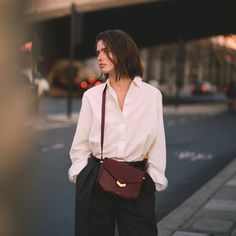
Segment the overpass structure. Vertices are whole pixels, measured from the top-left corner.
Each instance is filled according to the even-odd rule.
[[[75,15],[75,33],[71,35],[71,17],[72,19],[71,7],[72,1],[54,0],[39,0],[34,4],[29,7],[29,22],[32,30],[37,29],[38,34],[42,39],[43,50],[48,54],[52,53],[59,57],[69,57],[70,45],[72,37],[74,41],[75,58],[81,59],[95,55],[94,45],[95,37],[98,33],[107,29],[112,29],[117,28],[127,31],[135,40],[139,47],[147,47],[166,43],[177,42],[180,40],[188,40],[218,35],[236,33],[236,15],[234,11],[234,0],[128,0],[81,0],[74,1],[76,13]]]

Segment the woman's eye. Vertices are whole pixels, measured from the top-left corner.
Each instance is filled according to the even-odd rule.
[[[107,55],[110,51],[107,47],[104,51]]]

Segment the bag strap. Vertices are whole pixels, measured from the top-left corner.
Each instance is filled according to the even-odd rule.
[[[102,103],[101,120],[101,135],[100,139],[101,147],[101,158],[100,163],[103,163],[103,151],[104,137],[105,121],[105,110],[106,98],[106,94],[107,84],[106,84],[103,91],[102,98]],[[144,159],[145,165],[144,169],[144,173],[146,173],[147,169],[147,166],[148,154],[146,154]]]
[[[106,93],[107,85],[106,83],[104,90],[103,89],[102,100],[102,104],[101,119],[101,136],[100,140],[101,138],[100,144],[101,142],[101,159],[100,163],[102,163],[104,158],[103,157],[103,150],[104,136],[105,120],[105,109],[106,97]]]

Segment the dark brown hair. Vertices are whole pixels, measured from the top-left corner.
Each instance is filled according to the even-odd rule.
[[[121,30],[106,30],[106,31],[99,33],[96,38],[96,43],[97,45],[98,41],[102,40],[104,44],[112,54],[114,59],[113,60],[107,55],[110,60],[113,64],[115,68],[116,78],[118,80],[122,77],[131,78],[129,79],[134,79],[135,76],[139,76],[142,77],[143,75],[143,69],[140,58],[139,51],[139,50],[133,39],[125,32]],[[106,78],[108,77],[108,74],[105,74]]]

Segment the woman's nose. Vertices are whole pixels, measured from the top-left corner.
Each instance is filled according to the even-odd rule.
[[[99,53],[98,57],[97,57],[99,61],[102,59],[102,53]]]
[[[101,58],[101,54],[99,53],[97,57],[97,58],[100,62]]]

